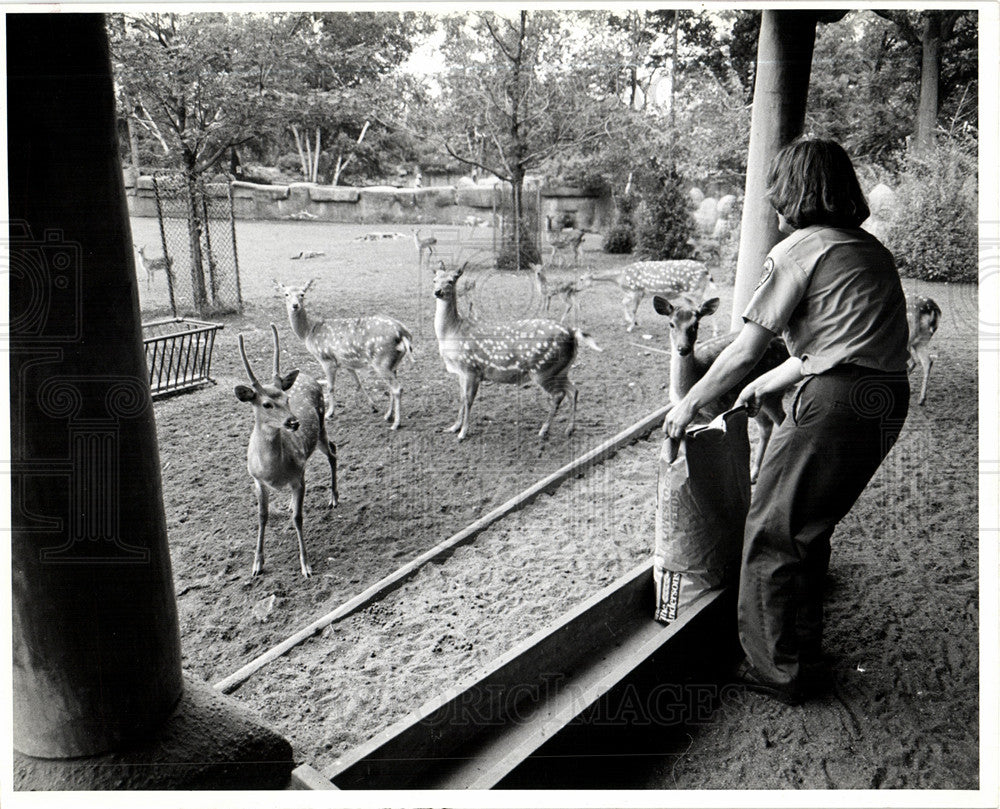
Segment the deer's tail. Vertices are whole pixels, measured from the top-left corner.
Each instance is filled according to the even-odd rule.
[[[602,352],[603,350],[590,336],[579,329],[574,329],[573,333],[578,343],[581,343],[598,352]]]
[[[415,360],[412,347],[411,336],[410,334],[405,332],[400,335],[397,345],[397,351],[403,353],[408,356],[411,362],[415,364]]]

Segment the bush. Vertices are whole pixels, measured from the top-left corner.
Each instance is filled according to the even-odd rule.
[[[610,254],[627,254],[633,252],[635,239],[633,228],[630,224],[619,223],[612,227],[606,234],[603,241],[603,251]]]
[[[636,238],[637,253],[643,258],[657,260],[683,259],[689,257],[691,250],[690,244],[694,230],[693,221],[687,205],[687,199],[682,189],[683,182],[676,170],[668,169],[660,172],[643,192],[644,203],[637,217]]]
[[[518,270],[517,257],[512,238],[503,244],[497,258],[496,265],[497,269],[506,270]],[[541,263],[541,257],[537,245],[523,237],[520,248],[520,269],[525,270],[532,264]]]
[[[948,137],[930,152],[906,155],[896,189],[898,210],[889,224],[886,234],[886,244],[895,256],[902,275],[929,281],[975,282],[978,276],[978,198],[975,180],[977,173],[977,155],[974,141]]]

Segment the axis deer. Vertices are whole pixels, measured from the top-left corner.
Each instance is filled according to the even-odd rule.
[[[556,281],[550,281],[545,274],[543,265],[534,264],[529,267],[534,274],[536,291],[544,301],[544,312],[549,313],[554,298],[562,298],[565,308],[559,322],[563,323],[570,312],[574,312],[573,323],[577,324],[579,312],[579,304],[576,296],[582,291],[590,287],[593,282],[585,276],[578,277]]]
[[[697,307],[687,299],[674,303],[660,296],[654,296],[653,303],[656,312],[669,318],[671,347],[669,391],[671,403],[677,404],[704,374],[723,350],[734,341],[739,332],[732,332],[697,344],[700,319],[716,312],[720,299],[712,297]],[[782,364],[790,356],[782,339],[775,337],[757,364],[739,383],[700,412],[709,420],[732,407],[740,391],[754,379]],[[755,417],[760,433],[760,444],[751,469],[751,482],[755,482],[774,426],[785,420],[781,393],[764,398]]]
[[[169,274],[173,263],[173,259],[167,256],[156,257],[152,258],[145,255],[145,245],[135,245],[135,251],[139,258],[140,264],[147,276],[147,287],[151,286],[156,271],[162,270]]]
[[[935,357],[929,353],[929,344],[938,327],[941,314],[941,310],[934,300],[921,296],[917,296],[907,302],[907,318],[909,329],[908,349],[910,354],[907,371],[911,373],[919,362],[922,370],[922,382],[917,404],[921,405],[925,403],[928,379]]]
[[[335,402],[334,394],[337,371],[342,367],[352,375],[359,389],[365,396],[373,409],[378,410],[370,395],[361,384],[356,369],[368,367],[388,385],[390,400],[384,419],[391,422],[391,430],[399,429],[402,387],[396,376],[396,368],[405,354],[413,361],[411,333],[402,323],[383,314],[350,318],[310,321],[305,306],[305,296],[316,280],[312,279],[303,287],[285,286],[274,280],[276,287],[283,295],[292,330],[322,367],[326,377],[330,397],[325,416],[332,419]]]
[[[573,255],[573,266],[578,266],[582,242],[587,231],[568,228],[560,231],[549,231],[548,239],[551,250],[549,262],[550,266],[554,264],[558,253],[561,257],[567,251]],[[560,267],[563,262],[560,258]]]
[[[658,294],[672,300],[685,294],[700,300],[714,288],[714,282],[706,266],[700,262],[691,260],[638,261],[623,267],[604,271],[589,272],[584,276],[592,282],[608,282],[616,284],[625,294],[622,301],[626,319],[627,331],[631,332],[638,323],[636,317],[639,305],[645,294]],[[717,335],[717,327],[713,321],[713,335]]]
[[[434,248],[438,240],[432,234],[426,237],[421,237],[419,228],[414,234],[414,239],[415,245],[418,251],[418,269],[423,268],[425,252],[427,257],[427,265],[430,266],[430,262],[434,252]]]
[[[571,412],[566,434],[571,435],[574,429],[578,392],[568,375],[580,341],[597,350],[601,350],[590,338],[577,329],[571,330],[549,319],[532,319],[494,325],[481,325],[462,318],[458,313],[455,286],[465,267],[448,271],[442,263],[434,278],[434,294],[436,298],[435,327],[440,353],[448,372],[458,375],[461,399],[457,421],[447,429],[458,434],[458,441],[464,440],[468,432],[471,408],[482,380],[513,384],[531,379],[551,397],[550,411],[538,434],[544,439],[564,398],[570,396]]]
[[[322,390],[316,381],[305,376],[300,377],[298,368],[282,376],[279,366],[279,344],[277,328],[271,323],[274,351],[272,383],[262,384],[254,373],[247,357],[243,334],[239,335],[240,354],[251,385],[236,385],[234,391],[237,398],[252,405],[254,412],[254,424],[247,451],[247,469],[253,479],[258,505],[258,531],[252,571],[254,577],[262,572],[264,560],[264,536],[269,513],[269,489],[291,488],[292,521],[297,535],[300,567],[303,577],[311,576],[303,535],[303,509],[306,463],[317,446],[327,457],[331,470],[331,488],[330,507],[336,507],[338,499],[336,472],[336,447],[327,437],[324,418]]]

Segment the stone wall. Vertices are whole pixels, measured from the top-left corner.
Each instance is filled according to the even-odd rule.
[[[427,224],[461,224],[471,217],[489,220],[501,194],[499,187],[481,185],[435,186],[420,188],[323,186],[310,183],[294,183],[287,185],[265,185],[236,181],[232,185],[235,215],[239,219],[252,220],[283,219],[365,224],[380,223]],[[555,188],[542,191],[542,213],[555,219],[564,212],[572,214],[578,227],[598,232],[610,226],[614,207],[610,199],[590,197],[572,188]],[[142,176],[135,182],[126,174],[125,180],[130,215],[144,217],[156,217],[156,206],[152,178]],[[226,184],[210,184],[208,193],[224,198],[229,193]]]

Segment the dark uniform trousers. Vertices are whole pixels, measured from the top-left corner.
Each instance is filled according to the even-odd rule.
[[[791,414],[773,434],[753,493],[745,531],[738,608],[739,637],[749,660],[763,678],[778,684],[797,683],[800,663],[818,662],[823,620],[822,594],[830,556],[830,539],[838,522],[846,515],[896,441],[908,412],[910,392],[905,373],[889,373],[843,364],[806,380],[798,388]]]

